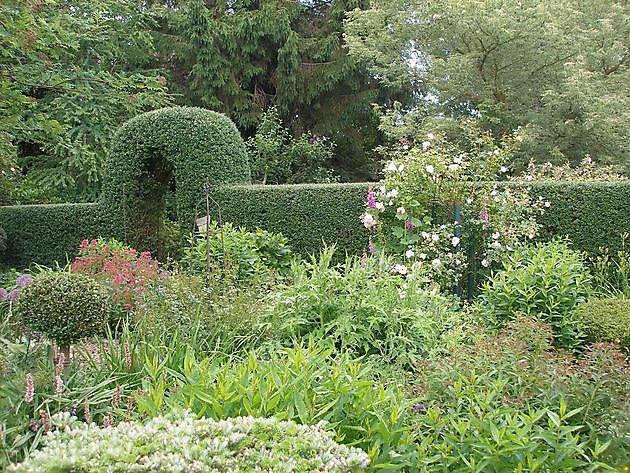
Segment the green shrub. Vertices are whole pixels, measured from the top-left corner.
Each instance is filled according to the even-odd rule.
[[[314,137],[308,132],[296,138],[292,136],[291,131],[283,127],[276,107],[272,107],[264,112],[258,125],[255,135],[247,140],[247,144],[253,182],[265,184],[293,184],[311,182],[330,182],[335,180],[335,176],[330,168],[334,153],[334,142],[324,137]]]
[[[157,415],[167,411],[173,406],[189,408],[198,414],[216,419],[241,416],[268,417],[308,424],[327,421],[340,443],[360,448],[369,453],[374,468],[400,472],[407,465],[413,465],[415,448],[413,442],[415,432],[411,424],[411,401],[407,400],[399,389],[385,386],[373,378],[377,373],[367,366],[345,357],[333,358],[331,352],[311,344],[307,347],[301,346],[276,352],[270,359],[251,353],[241,361],[226,361],[211,357],[197,361],[191,350],[180,349],[185,354],[176,367],[170,363],[175,354],[161,352],[147,357],[143,372],[149,375],[145,380],[145,390],[137,400],[141,414]]]
[[[579,313],[582,319],[584,325],[584,329],[590,341],[597,342],[613,342],[630,350],[630,299],[616,298],[608,298],[606,299],[592,299],[584,303],[579,306]]]
[[[552,347],[552,327],[525,316],[509,322],[499,334],[489,334],[479,327],[471,327],[471,342],[452,349],[447,359],[425,360],[418,366],[415,392],[423,402],[419,417],[424,438],[420,440],[420,471],[603,471],[607,468],[597,462],[617,464],[627,455],[626,430],[629,417],[625,400],[630,381],[628,363],[623,354],[608,345],[588,348],[579,360],[564,351]]]
[[[214,351],[225,354],[238,353],[244,349],[257,347],[265,336],[264,328],[259,321],[262,308],[256,288],[241,287],[235,291],[214,291],[206,287],[203,278],[182,272],[173,272],[169,274],[163,273],[158,281],[149,288],[144,294],[143,302],[136,311],[136,320],[137,328],[146,338],[159,337],[164,334],[177,334],[180,343],[198,346],[205,352]]]
[[[211,272],[220,279],[231,278],[237,281],[244,282],[258,276],[270,273],[284,275],[288,272],[293,256],[287,240],[284,236],[259,229],[251,232],[241,228],[236,228],[229,223],[219,226],[217,222],[211,222],[209,230],[209,254],[207,250],[207,236],[205,230],[190,237],[188,246],[184,248],[184,255],[181,262],[183,267],[196,274],[206,275],[206,257],[209,256]]]
[[[134,423],[123,423],[113,428],[100,429],[94,425],[76,424],[62,432],[56,432],[49,436],[43,449],[34,453],[27,461],[12,468],[15,472],[86,471],[126,471],[149,472],[159,471],[178,472],[201,471],[258,472],[275,471],[349,473],[363,470],[370,463],[367,455],[359,449],[338,445],[322,428],[299,425],[291,422],[245,417],[215,421],[205,418],[197,419],[187,412],[153,418],[145,425]]]
[[[80,339],[101,333],[104,329],[110,315],[111,308],[110,304],[111,296],[102,285],[85,275],[66,272],[46,272],[38,276],[26,287],[21,292],[18,309],[23,321],[35,331],[42,333],[62,346],[67,346]]]
[[[144,113],[126,122],[116,133],[104,173],[104,183],[101,199],[104,214],[113,215],[116,225],[115,230],[123,229],[122,235],[136,248],[144,248],[143,242],[152,238],[158,231],[165,207],[165,194],[173,178],[176,185],[177,217],[183,229],[191,227],[197,206],[202,202],[204,184],[250,183],[250,172],[245,144],[233,122],[227,116],[208,110],[189,107],[171,107]]]
[[[392,267],[388,260],[348,258],[345,264],[336,267],[331,264],[334,248],[322,251],[318,260],[294,266],[291,284],[276,291],[270,298],[266,319],[270,328],[270,335],[286,344],[295,338],[311,336],[342,353],[373,358],[382,363],[408,367],[419,357],[438,354],[444,350],[451,336],[451,342],[457,341],[457,327],[461,325],[462,319],[454,299],[441,295],[435,290],[427,290],[425,281],[406,279],[392,272]]]
[[[577,314],[576,307],[585,300],[590,291],[590,276],[579,253],[570,249],[566,243],[561,241],[554,241],[549,243],[520,247],[511,254],[506,255],[502,261],[503,269],[493,274],[483,287],[480,299],[484,309],[493,322],[500,323],[513,319],[520,314],[532,316],[549,323],[553,328],[557,346],[572,349],[579,345],[583,336],[580,318]]]

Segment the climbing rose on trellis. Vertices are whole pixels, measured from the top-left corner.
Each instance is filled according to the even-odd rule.
[[[111,244],[105,243],[101,240],[83,240],[80,247],[79,254],[71,266],[71,270],[91,276],[111,286],[113,293],[113,301],[122,305],[127,311],[135,307],[142,293],[147,282],[157,277],[159,262],[151,257],[151,253],[147,251],[138,254],[137,250],[127,248],[115,243]]]

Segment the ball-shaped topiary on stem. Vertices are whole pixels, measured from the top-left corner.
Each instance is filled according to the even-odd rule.
[[[104,287],[85,275],[67,272],[51,272],[39,275],[21,292],[18,309],[24,323],[34,330],[43,334],[58,344],[68,360],[69,345],[82,338],[92,336],[103,332],[109,317],[111,309],[110,302],[111,297]]]

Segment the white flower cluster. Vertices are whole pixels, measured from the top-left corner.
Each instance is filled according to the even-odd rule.
[[[124,422],[114,427],[100,428],[95,425],[74,422],[48,435],[44,449],[34,452],[25,462],[10,467],[10,471],[35,473],[52,471],[205,472],[321,472],[340,473],[361,471],[369,465],[369,457],[362,450],[337,444],[322,425],[312,426],[299,425],[293,422],[262,418],[240,417],[217,421],[205,418],[198,419],[188,411],[176,411],[161,417],[156,417],[144,424],[136,422]]]

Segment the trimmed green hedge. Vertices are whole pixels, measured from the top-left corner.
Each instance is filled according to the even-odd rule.
[[[0,227],[4,228],[7,234],[7,249],[0,262],[12,266],[23,267],[32,262],[43,264],[50,264],[56,261],[65,263],[67,255],[72,258],[83,238],[95,238],[102,234],[108,233],[107,227],[112,224],[104,219],[99,205],[92,203],[82,203],[80,204],[31,205],[0,207]]]
[[[359,215],[363,212],[368,184],[314,184],[234,187],[217,188],[212,190],[212,196],[220,204],[223,221],[252,228],[259,227],[269,231],[281,233],[287,237],[293,250],[304,255],[316,252],[321,248],[323,240],[329,243],[336,243],[338,250],[354,254],[360,254],[366,251],[369,234],[359,220]],[[218,212],[211,210],[211,217],[217,220]]]
[[[556,235],[568,235],[575,248],[595,255],[602,246],[609,248],[615,252],[621,248],[621,235],[630,231],[630,181],[614,181],[612,182],[540,182],[531,186],[533,197],[539,196],[551,202],[551,206],[539,220],[542,225],[541,239],[548,239]]]
[[[225,115],[205,109],[190,107],[169,107],[145,113],[133,118],[120,127],[114,137],[104,173],[105,178],[101,200],[104,210],[116,219],[116,229],[123,229],[116,236],[127,239],[133,246],[143,246],[156,234],[165,204],[165,193],[174,179],[176,187],[177,214],[181,225],[190,222],[196,206],[203,197],[203,188],[206,178],[210,184],[248,184],[250,180],[250,171],[245,143],[233,122]]]
[[[336,244],[340,250],[359,255],[365,251],[368,235],[358,218],[363,210],[369,183],[355,184],[314,184],[274,186],[243,186],[215,188],[210,192],[221,208],[223,220],[251,228],[258,226],[266,230],[283,233],[289,240],[294,250],[304,255],[318,251],[323,240]],[[596,253],[601,245],[615,251],[621,247],[621,233],[630,232],[630,181],[618,182],[535,183],[531,185],[532,194],[550,201],[552,205],[540,220],[543,226],[543,240],[555,235],[568,235],[576,249]],[[32,261],[48,264],[55,260],[65,261],[66,253],[73,255],[81,239],[109,235],[114,222],[107,212],[98,212],[98,204],[65,204],[36,206],[0,207],[0,224],[7,232],[7,251],[2,261],[19,267]],[[216,208],[211,211],[213,219],[219,219]],[[204,216],[201,210],[197,216]]]

